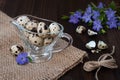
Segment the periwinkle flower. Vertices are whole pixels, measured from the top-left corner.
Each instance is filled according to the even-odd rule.
[[[110,29],[115,28],[117,28],[117,19],[114,17],[112,18],[105,23],[109,26]]]
[[[120,21],[118,21],[119,19],[117,15],[116,16],[116,11],[109,7],[110,8],[105,8],[105,4],[104,4],[101,2],[100,2],[97,7],[94,8],[94,5],[92,8],[91,5],[88,5],[88,6],[85,11],[84,13],[80,12],[81,11],[77,11],[72,15],[70,17],[69,22],[75,24],[76,24],[82,20],[86,23],[88,23],[89,26],[92,26],[92,29],[98,32],[103,29],[104,31],[103,27],[104,29],[104,26],[108,26],[110,29],[120,27]]]
[[[73,14],[76,18],[81,19],[81,17],[82,13],[79,11],[77,11]]]
[[[76,24],[80,21],[79,20],[76,16],[72,15],[71,14],[69,21],[71,23]]]
[[[100,9],[104,7],[104,5],[101,1],[97,7]]]
[[[69,22],[75,24],[76,24],[80,21],[82,13],[80,11],[76,11],[73,15],[70,16]]]
[[[91,20],[92,14],[84,13],[84,16],[83,14],[82,18],[85,22],[85,23],[93,21]]]
[[[93,14],[92,18],[95,20],[98,19],[99,15],[100,17],[100,12],[98,11],[93,10]]]
[[[86,7],[86,9],[85,13],[90,14],[92,13],[92,8],[89,4],[87,9]]]
[[[103,28],[103,27],[100,20],[98,19],[94,21],[93,24],[93,30],[97,31],[101,31],[99,30]]]
[[[24,52],[23,52],[19,54],[18,55],[16,58],[16,60],[17,64],[22,65],[27,64],[29,61],[28,57],[28,53]]]
[[[105,13],[107,16],[108,20],[109,20],[114,17],[115,17],[115,15],[116,11],[115,11],[110,8],[109,9],[105,11]]]
[[[86,7],[86,10],[83,15],[82,18],[82,20],[86,21],[85,22],[85,23],[93,21],[91,20],[92,14],[92,9],[90,5],[89,5],[87,9]]]

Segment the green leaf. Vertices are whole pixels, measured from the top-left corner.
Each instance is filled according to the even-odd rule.
[[[107,25],[106,24],[105,29],[109,29],[109,26]]]
[[[32,62],[32,58],[28,56],[29,62]]]
[[[120,30],[120,26],[118,26],[118,30]]]
[[[101,12],[99,18],[102,23],[102,25],[105,25],[107,20],[106,14],[103,12]]]
[[[116,9],[116,5],[114,1],[112,1],[109,6],[111,8],[114,10]]]
[[[93,22],[92,21],[88,23],[88,26],[92,26]]]
[[[105,34],[107,32],[103,29],[101,29],[100,32],[101,34]]]
[[[72,14],[73,16],[74,12],[69,12],[71,16]]]
[[[99,18],[101,21],[102,22],[104,18],[105,17],[101,16]]]
[[[64,20],[70,19],[69,18],[69,16],[64,15],[60,18]]]
[[[105,12],[106,8],[101,8],[103,9],[99,9],[100,13],[105,13],[104,10]]]
[[[80,9],[76,10],[81,12],[83,10]]]
[[[118,16],[119,21],[120,20],[120,16]]]
[[[92,1],[91,4],[93,8],[94,9],[98,8],[97,7]]]
[[[105,18],[105,14],[103,13],[102,12],[99,18],[102,22]]]

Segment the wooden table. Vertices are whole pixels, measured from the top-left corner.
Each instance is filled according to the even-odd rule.
[[[30,14],[36,16],[45,18],[49,19],[54,20],[60,23],[64,26],[65,30],[65,32],[70,33],[74,40],[73,45],[74,46],[80,49],[85,50],[87,51],[89,55],[89,59],[86,58],[84,61],[85,62],[89,60],[97,60],[98,58],[101,54],[95,54],[89,53],[91,52],[84,47],[85,43],[91,40],[96,40],[94,41],[102,40],[108,44],[109,47],[110,48],[102,52],[111,52],[112,46],[115,45],[116,47],[116,51],[114,55],[114,57],[116,60],[119,67],[118,69],[113,69],[113,70],[106,68],[102,68],[99,72],[99,80],[120,80],[120,44],[120,31],[114,29],[112,30],[108,30],[107,34],[101,35],[99,35],[95,37],[89,37],[87,34],[87,33],[80,35],[75,32],[76,27],[66,21],[60,19],[60,17],[64,14],[68,15],[68,12],[77,10],[78,9],[85,9],[90,2],[94,2],[96,4],[100,2],[101,1],[106,2],[104,3],[109,4],[110,1],[113,1],[111,0],[76,0],[40,0],[0,0],[0,9],[7,14],[12,17],[14,17],[21,14]],[[84,71],[83,68],[83,64],[81,63],[69,71],[58,80],[95,80],[94,76],[95,72],[96,71],[89,72],[89,73]],[[119,5],[120,5],[118,0],[113,0]]]

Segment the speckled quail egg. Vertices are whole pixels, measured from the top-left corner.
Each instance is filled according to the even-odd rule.
[[[23,51],[23,47],[20,45],[14,45],[10,47],[10,52],[13,53],[11,54],[16,56]]]
[[[29,38],[30,34],[31,35],[33,34],[27,31],[24,31],[23,34],[26,38]]]
[[[60,26],[56,23],[54,22],[50,24],[49,27],[51,36],[55,36],[59,34],[60,30]]]
[[[83,26],[79,26],[76,28],[76,32],[80,34],[81,34],[87,29]]]
[[[21,16],[17,18],[17,20],[18,24],[23,26],[24,28],[25,26],[30,20],[27,16]]]
[[[105,42],[101,41],[99,41],[97,47],[102,50],[103,49],[107,49],[108,47],[108,46]]]
[[[37,32],[39,36],[44,38],[48,36],[49,30],[48,26],[43,22],[41,22],[38,24],[37,31]]]
[[[31,44],[38,46],[43,46],[43,38],[40,37],[36,34],[30,34],[29,38],[28,38]]]
[[[37,31],[37,28],[38,24],[37,23],[33,21],[30,21],[26,24],[25,28],[28,30],[35,31],[33,32]]]
[[[52,37],[48,37],[44,39],[44,46],[48,45],[52,43],[53,39]]]

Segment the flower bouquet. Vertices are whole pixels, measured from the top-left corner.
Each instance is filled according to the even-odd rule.
[[[119,14],[120,10],[118,6],[117,8],[116,5],[114,1],[112,1],[108,6],[104,6],[106,5],[101,2],[97,5],[99,6],[97,6],[93,3],[89,4],[85,11],[79,10],[78,10],[74,12],[70,12],[70,16],[63,15],[61,18],[64,19],[68,19],[70,23],[74,24],[78,24],[82,22],[86,23],[88,27],[89,26],[90,26],[89,28],[93,29],[93,30],[103,34],[106,33],[107,30],[110,29],[116,28],[120,30],[120,19]]]

